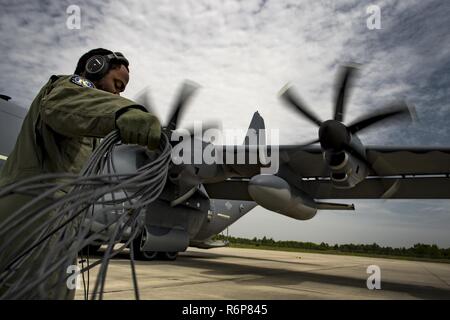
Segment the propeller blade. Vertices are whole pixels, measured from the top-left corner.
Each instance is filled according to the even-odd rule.
[[[178,128],[174,131],[183,130],[189,131],[188,132],[191,139],[196,138],[198,138],[203,141],[207,143],[210,141],[206,141],[202,138],[204,138],[204,134],[207,130],[212,129],[217,129],[222,132],[222,128],[221,123],[220,123],[216,121],[210,121],[206,122],[202,122],[201,130],[200,134],[202,135],[199,137],[194,136],[197,132],[195,130],[195,126],[191,126],[182,128]],[[170,134],[169,138],[171,137],[171,133],[169,129],[165,128],[163,129],[167,131],[165,132],[170,132]],[[216,142],[218,141],[214,141],[212,142]]]
[[[336,101],[334,109],[334,117],[333,119],[338,121],[343,122],[345,111],[346,99],[349,94],[349,90],[352,78],[357,70],[356,66],[346,66],[341,70],[336,86],[336,94],[335,99]]]
[[[292,88],[292,87],[285,86],[280,92],[280,98],[286,102],[288,106],[292,108],[294,111],[298,112],[305,117],[318,126],[319,126],[323,123],[322,122],[317,115],[310,111],[302,101],[294,95]]]
[[[202,137],[198,137],[203,140],[203,137],[204,133],[210,129],[216,129],[222,131],[222,128],[221,123],[220,123],[216,121],[211,121],[207,122],[204,122],[202,123],[201,132]],[[186,128],[182,128],[190,132],[191,138],[195,137],[195,126],[190,126]],[[210,141],[206,141],[204,142],[208,142]]]
[[[143,106],[151,113],[155,115],[156,115],[154,111],[155,111],[153,107],[152,106],[151,99],[150,101],[149,94],[150,90],[149,87],[146,87],[140,91],[135,98],[134,101]]]
[[[363,117],[356,119],[353,123],[348,126],[348,128],[351,133],[355,133],[364,129],[376,123],[389,118],[397,118],[401,119],[403,118],[412,121],[413,115],[409,107],[404,103],[400,104],[402,105],[392,107],[388,107],[376,112],[371,115]]]
[[[185,81],[173,106],[169,117],[169,121],[167,127],[171,130],[176,130],[178,121],[188,101],[192,96],[199,86],[195,83],[191,81]]]
[[[306,143],[300,144],[300,147],[306,147],[320,142],[321,141],[317,138],[318,139],[315,139]]]

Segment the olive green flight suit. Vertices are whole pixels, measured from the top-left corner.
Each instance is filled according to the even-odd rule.
[[[85,85],[86,83],[92,85],[89,81],[74,81],[74,76],[64,76],[52,76],[33,101],[25,118],[14,149],[9,156],[0,173],[0,188],[5,185],[28,177],[46,173],[79,173],[92,152],[99,138],[103,137],[116,128],[116,118],[130,108],[138,108],[146,112],[145,108],[128,99]],[[5,198],[0,198],[0,223],[16,210],[33,198],[29,196],[19,195],[12,195]],[[0,244],[8,238],[7,234],[0,235]],[[50,295],[49,298],[59,298]],[[0,296],[3,291],[0,287]]]

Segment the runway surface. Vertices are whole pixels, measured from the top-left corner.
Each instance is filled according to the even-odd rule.
[[[185,252],[181,253],[176,261],[137,261],[137,274],[141,299],[276,299],[450,299],[450,264],[409,261],[336,255],[246,249],[224,248],[205,250],[190,248]],[[125,254],[111,261],[107,276],[104,299],[134,299],[130,263]],[[369,276],[366,269],[372,265],[380,266],[381,274],[381,290],[369,290],[366,283]],[[92,289],[97,268],[91,273],[90,286]],[[83,290],[77,290],[76,299],[83,299]]]

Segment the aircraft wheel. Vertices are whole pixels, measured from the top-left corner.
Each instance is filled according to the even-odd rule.
[[[154,260],[157,256],[158,252],[154,251],[142,251],[141,248],[145,242],[146,240],[146,233],[144,228],[143,232],[132,241],[134,255],[137,260],[141,260],[148,261]]]
[[[160,252],[160,256],[162,259],[172,261],[176,260],[177,256],[178,256],[178,252]]]
[[[141,255],[143,259],[144,260],[149,261],[153,260],[157,257],[157,253],[159,252],[153,251],[143,251],[142,250]]]

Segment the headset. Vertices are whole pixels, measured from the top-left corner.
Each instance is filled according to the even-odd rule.
[[[85,66],[85,72],[86,78],[92,81],[98,80],[105,76],[110,69],[112,61],[117,61],[123,64],[128,68],[129,63],[122,53],[118,52],[116,52],[106,55],[96,55],[88,59]]]

